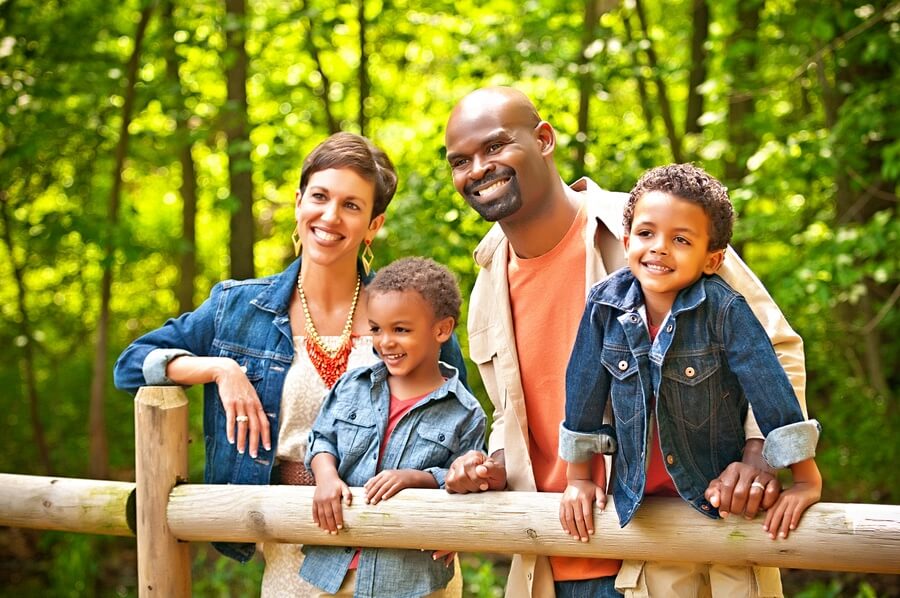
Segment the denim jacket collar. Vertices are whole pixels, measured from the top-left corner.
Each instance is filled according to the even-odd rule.
[[[436,400],[444,398],[451,393],[458,397],[464,396],[469,393],[461,381],[459,375],[459,371],[454,367],[442,361],[439,364],[440,371],[445,380],[440,387],[428,394],[428,400]],[[379,386],[386,383],[389,373],[387,366],[383,361],[380,360],[369,367],[370,372],[370,386],[373,390],[371,396],[376,396],[374,389]]]
[[[619,270],[611,275],[603,289],[603,292],[594,297],[594,302],[625,312],[632,312],[638,310],[645,304],[639,282],[627,267]],[[705,284],[693,284],[679,292],[670,312],[673,317],[683,312],[694,310],[706,300]]]

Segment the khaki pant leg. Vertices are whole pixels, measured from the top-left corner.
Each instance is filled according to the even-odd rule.
[[[626,560],[622,564],[616,579],[616,589],[624,594],[625,598],[655,598],[659,597],[698,598],[708,598],[710,594],[709,582],[705,564],[677,562],[638,561]]]
[[[709,569],[710,584],[713,596],[717,598],[743,597],[748,598],[782,598],[783,594],[779,569],[771,567],[751,567],[739,566],[711,565]]]

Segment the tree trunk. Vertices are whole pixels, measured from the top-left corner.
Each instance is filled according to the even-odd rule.
[[[192,156],[192,146],[191,133],[188,124],[188,112],[184,104],[184,90],[181,84],[179,72],[181,64],[181,60],[176,51],[174,39],[175,26],[173,17],[174,3],[168,0],[163,4],[162,19],[162,26],[165,32],[164,52],[167,68],[167,75],[175,90],[173,106],[176,125],[175,138],[178,145],[178,154],[181,170],[180,192],[182,200],[182,245],[179,250],[180,265],[179,272],[180,276],[176,292],[180,313],[193,310],[194,285],[197,269],[196,237],[197,185],[195,165]]]
[[[359,43],[360,55],[358,76],[359,88],[359,101],[358,114],[359,130],[361,135],[366,135],[367,121],[365,108],[370,92],[370,84],[368,76],[368,59],[366,49],[366,39],[367,23],[365,13],[365,0],[358,0]]]
[[[252,278],[254,274],[254,229],[252,167],[250,156],[250,144],[247,120],[248,108],[246,90],[248,59],[245,45],[246,25],[246,9],[245,0],[225,0],[227,22],[232,23],[225,31],[227,51],[226,56],[227,106],[225,113],[225,131],[228,142],[228,169],[232,201],[236,203],[231,214],[230,225],[231,234],[230,241],[231,277],[238,279]]]
[[[38,458],[41,470],[48,476],[52,472],[52,464],[39,407],[39,397],[35,374],[34,338],[32,333],[26,298],[27,294],[22,266],[15,257],[15,249],[11,231],[12,223],[8,206],[8,198],[5,192],[0,192],[0,217],[3,223],[3,238],[9,254],[17,292],[17,307],[19,314],[19,333],[24,340],[22,348],[22,369],[24,385],[28,399],[33,438],[38,454]]]
[[[758,145],[752,119],[755,112],[754,98],[752,94],[756,80],[757,54],[759,45],[758,34],[762,4],[759,0],[746,0],[737,3],[737,11],[735,29],[729,40],[730,52],[726,59],[726,67],[731,74],[734,85],[729,100],[727,120],[729,149],[725,157],[725,177],[727,182],[736,184],[747,174],[746,163]]]
[[[313,89],[313,93],[319,97],[322,101],[323,109],[329,134],[333,134],[340,131],[340,127],[334,115],[329,95],[331,84],[328,76],[324,69],[315,40],[314,31],[314,21],[310,18],[306,18],[305,22],[307,34],[306,39],[306,47],[316,65],[316,69],[319,74],[321,81],[321,87]]]
[[[703,112],[704,99],[699,90],[700,86],[707,80],[707,54],[705,46],[709,32],[709,7],[706,0],[693,0],[693,28],[691,40],[691,68],[689,74],[689,81],[686,116],[684,129],[685,135],[701,133],[701,127],[698,121]]]
[[[680,163],[684,161],[681,148],[681,140],[676,130],[669,100],[665,81],[660,72],[657,58],[652,41],[649,34],[649,28],[642,0],[634,0],[634,7],[639,19],[643,37],[646,42],[646,52],[649,65],[652,70],[657,89],[660,112],[662,116],[674,161]]]
[[[580,52],[577,60],[579,76],[579,95],[578,128],[574,143],[576,151],[576,156],[574,165],[575,179],[585,175],[585,159],[589,136],[588,134],[590,102],[593,90],[593,78],[590,67],[589,48],[596,38],[596,25],[599,18],[597,0],[585,0],[584,7],[584,17]]]
[[[105,393],[108,376],[108,343],[110,320],[110,306],[112,275],[115,247],[112,236],[117,229],[122,185],[122,174],[128,150],[129,130],[135,99],[135,87],[143,39],[152,11],[152,4],[142,10],[135,34],[134,45],[127,67],[125,98],[122,110],[120,133],[115,152],[115,161],[112,184],[108,204],[109,233],[104,251],[103,273],[101,283],[101,297],[90,396],[89,419],[89,460],[88,469],[90,477],[100,479],[108,477],[108,445],[105,422]]]
[[[653,112],[648,93],[646,82],[641,72],[641,64],[636,44],[632,34],[632,20],[630,12],[626,11],[623,15],[625,36],[632,61],[632,69],[636,81],[643,114],[648,134],[653,135],[655,129]]]

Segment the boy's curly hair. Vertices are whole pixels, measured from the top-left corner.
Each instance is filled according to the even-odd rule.
[[[631,191],[625,208],[623,221],[626,235],[630,232],[636,202],[646,193],[652,191],[661,191],[700,205],[710,219],[709,242],[709,251],[725,249],[731,238],[734,219],[734,210],[727,194],[727,189],[723,184],[699,167],[687,164],[675,164],[653,168],[644,173]]]
[[[436,319],[450,317],[454,318],[454,326],[459,321],[461,300],[461,296],[455,276],[444,266],[429,258],[419,257],[406,257],[398,260],[379,270],[366,288],[368,293],[417,291],[432,308]]]

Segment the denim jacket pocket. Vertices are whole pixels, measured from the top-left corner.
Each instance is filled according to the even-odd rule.
[[[357,457],[361,455],[374,443],[376,432],[376,423],[371,414],[360,410],[354,410],[347,413],[339,413],[335,415],[335,426],[337,433],[339,457],[343,460],[349,457]]]
[[[723,387],[721,376],[715,375],[722,367],[717,353],[705,353],[703,354],[687,354],[667,357],[663,370],[665,390],[660,392],[665,395],[673,416],[683,421],[686,426],[692,429],[700,429],[708,426],[711,418],[721,409],[728,410],[724,402],[729,396]]]
[[[601,355],[601,361],[612,378],[610,390],[613,412],[616,422],[617,432],[621,425],[630,423],[641,411],[639,407],[643,403],[638,364],[636,359],[630,350],[610,347],[603,347]]]
[[[455,432],[432,426],[422,425],[417,426],[411,459],[415,462],[412,466],[417,469],[424,469],[432,467],[445,467],[450,457],[459,451],[459,439]]]

